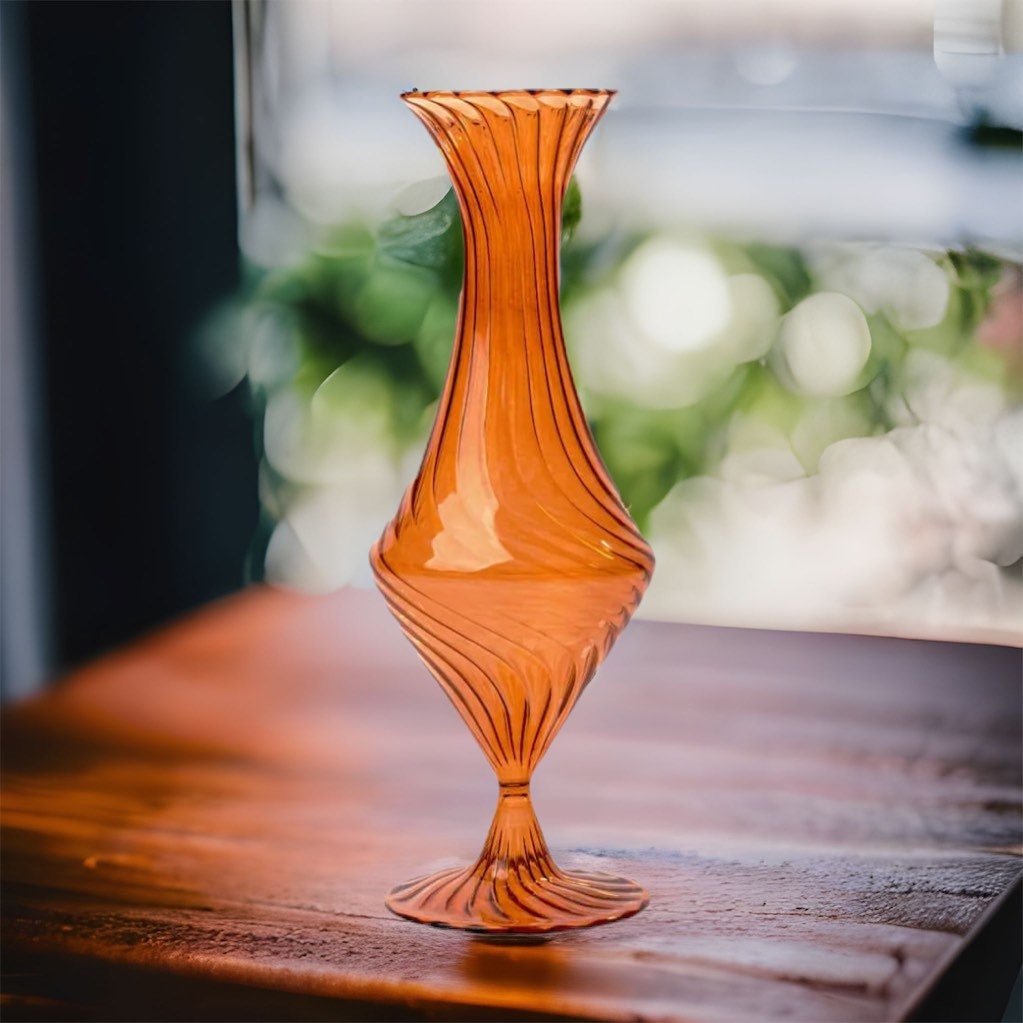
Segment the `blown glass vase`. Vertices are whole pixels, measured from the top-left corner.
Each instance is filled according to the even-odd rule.
[[[645,906],[648,894],[634,882],[606,874],[559,869],[550,855],[532,808],[529,786],[532,773],[642,597],[651,576],[653,559],[598,456],[577,396],[566,355],[559,312],[559,251],[563,196],[579,152],[613,96],[609,91],[545,90],[500,92],[411,92],[402,97],[429,130],[445,157],[462,213],[466,264],[456,337],[446,384],[420,471],[370,556],[376,578],[394,616],[481,746],[500,783],[497,810],[483,850],[475,863],[413,880],[392,890],[386,902],[391,911],[415,921],[479,932],[529,934],[589,926],[630,916]]]

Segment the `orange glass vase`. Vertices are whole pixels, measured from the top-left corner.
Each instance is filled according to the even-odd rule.
[[[460,204],[465,246],[465,270],[456,337],[447,381],[420,471],[370,556],[378,583],[397,620],[480,744],[499,781],[499,802],[485,847],[475,863],[411,881],[392,890],[386,903],[393,912],[416,921],[479,932],[529,935],[623,919],[643,908],[648,895],[637,883],[607,874],[562,870],[553,862],[532,809],[529,790],[531,774],[642,597],[651,576],[654,557],[629,516],[600,459],[579,403],[566,356],[559,313],[559,254],[563,196],[579,152],[614,94],[604,90],[541,90],[499,92],[412,92],[402,96],[442,149]]]

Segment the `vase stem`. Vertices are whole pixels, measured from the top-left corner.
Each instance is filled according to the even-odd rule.
[[[646,892],[631,881],[604,874],[560,870],[552,858],[533,810],[528,781],[501,785],[497,806],[485,846],[475,863],[467,868],[455,868],[409,882],[393,890],[387,900],[388,907],[400,915],[425,922],[483,932],[534,933],[576,927],[630,916],[647,904]]]
[[[494,816],[484,847],[475,866],[475,872],[482,878],[489,876],[495,878],[515,872],[526,871],[535,878],[546,877],[555,869],[532,805],[528,781],[520,783],[502,783]]]

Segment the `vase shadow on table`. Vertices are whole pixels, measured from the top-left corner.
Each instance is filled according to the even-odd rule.
[[[518,987],[525,987],[536,990],[563,989],[573,968],[568,951],[553,940],[558,935],[505,937],[475,936],[465,946],[459,965],[460,971],[468,981],[477,984]]]

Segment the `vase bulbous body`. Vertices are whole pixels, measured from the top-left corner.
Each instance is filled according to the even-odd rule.
[[[370,556],[378,583],[398,622],[477,739],[499,782],[498,808],[484,850],[475,864],[414,880],[391,891],[387,906],[400,915],[422,922],[490,933],[540,933],[610,921],[636,913],[648,900],[640,886],[614,876],[560,870],[548,852],[529,800],[529,777],[642,597],[653,570],[653,555],[629,516],[597,453],[574,387],[565,350],[559,311],[559,253],[563,196],[579,152],[613,95],[605,90],[409,93],[403,97],[443,151],[460,205],[465,245],[465,270],[455,342],[446,384],[419,473]]]

